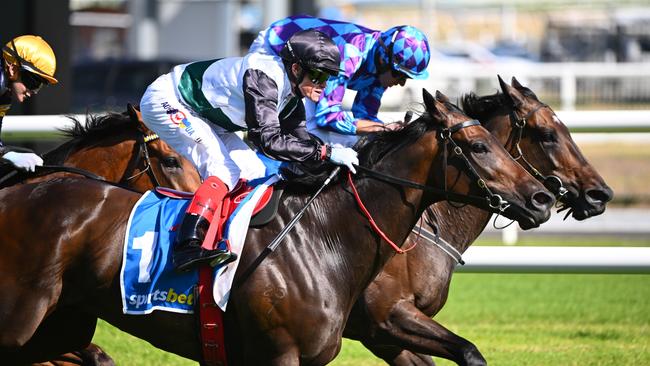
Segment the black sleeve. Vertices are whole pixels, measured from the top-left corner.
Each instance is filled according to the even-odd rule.
[[[283,133],[290,134],[302,140],[311,140],[313,136],[308,133],[306,126],[305,108],[301,99],[294,98],[280,114],[280,119],[281,129]],[[320,146],[320,141],[317,142]]]
[[[243,88],[245,103],[245,118],[248,128],[248,137],[262,152],[271,157],[279,160],[304,162],[305,161],[319,161],[321,153],[321,144],[314,140],[301,137],[300,126],[304,129],[304,121],[296,125],[293,119],[293,126],[287,118],[281,127],[279,114],[277,110],[278,100],[278,87],[274,80],[260,70],[250,69],[244,73]],[[302,107],[302,114],[304,119],[304,107]],[[298,111],[290,114],[300,113],[300,108]],[[294,118],[300,117],[296,114]],[[301,105],[300,100],[296,101]]]

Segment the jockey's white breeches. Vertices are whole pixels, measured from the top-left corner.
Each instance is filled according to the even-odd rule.
[[[179,98],[175,91],[175,86],[169,74],[160,77],[148,87],[140,103],[140,108],[145,125],[157,134],[164,141],[185,158],[194,163],[201,177],[205,179],[209,176],[216,176],[232,189],[240,178],[249,180],[264,177],[265,173],[265,166],[252,149],[235,133],[207,121],[186,106]]]

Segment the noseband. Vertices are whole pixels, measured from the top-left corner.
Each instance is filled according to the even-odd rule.
[[[524,163],[527,168],[535,178],[542,182],[545,187],[555,194],[558,201],[562,201],[568,192],[560,178],[554,175],[545,176],[538,171],[524,156],[520,146],[523,131],[527,124],[527,120],[535,114],[539,110],[549,106],[543,103],[533,110],[526,114],[523,118],[519,118],[514,108],[510,113],[510,117],[512,128],[513,128],[511,136],[509,139],[513,141],[513,145],[516,149],[518,155],[513,157],[513,159]]]
[[[447,128],[442,128],[438,129],[438,138],[444,143],[443,152],[443,173],[444,189],[418,183],[386,174],[361,166],[354,166],[358,169],[377,179],[390,183],[421,190],[444,196],[446,200],[451,201],[474,204],[481,206],[487,203],[494,213],[502,214],[510,205],[507,201],[503,200],[501,196],[492,192],[472,165],[467,157],[462,150],[453,139],[452,135],[463,128],[480,125],[479,120],[469,120]],[[448,151],[450,144],[455,157],[460,158],[465,164],[467,168],[467,173],[475,180],[477,185],[484,192],[484,196],[478,196],[458,194],[447,189],[446,178],[448,162]]]
[[[152,141],[159,139],[158,135],[153,133],[148,135],[139,134],[135,146],[136,151],[125,172],[124,177],[120,181],[120,183],[125,183],[138,177],[146,172],[149,176],[155,186],[161,186],[153,170],[148,150],[147,144]],[[137,173],[127,177],[128,172],[134,172],[141,159],[144,159],[145,166],[143,170]]]

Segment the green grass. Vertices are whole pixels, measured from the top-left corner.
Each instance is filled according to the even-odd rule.
[[[462,273],[455,276],[447,305],[436,319],[456,333],[474,342],[491,365],[650,365],[650,275],[559,275],[467,274]],[[119,365],[190,365],[194,363],[155,349],[148,344],[118,331],[101,322],[94,340],[113,356]],[[354,365],[359,366],[384,364],[356,342],[346,340],[340,354],[332,364],[340,366]],[[453,365],[445,360],[436,360],[439,365]]]

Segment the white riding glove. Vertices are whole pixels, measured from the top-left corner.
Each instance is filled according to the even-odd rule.
[[[353,173],[357,173],[353,165],[354,164],[359,165],[358,155],[356,151],[350,148],[344,147],[332,147],[331,150],[330,161],[338,165],[342,165],[347,167]]]
[[[34,172],[36,166],[42,166],[43,162],[42,158],[38,155],[33,153],[20,153],[11,151],[4,154],[2,158],[7,160],[11,162],[14,166],[20,169],[29,171]]]

